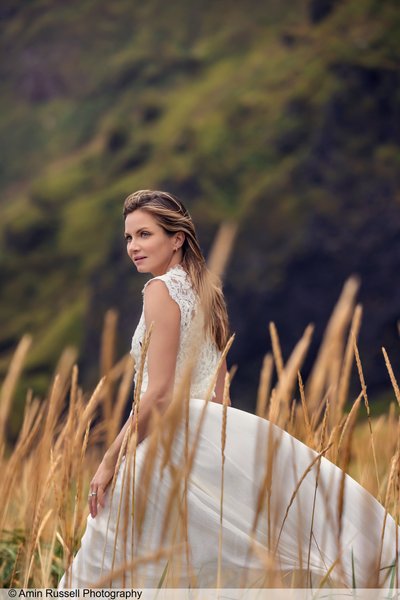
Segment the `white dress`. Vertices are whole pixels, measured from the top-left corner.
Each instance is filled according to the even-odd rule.
[[[278,573],[282,575],[305,574],[305,586],[325,579],[335,586],[375,587],[378,582],[370,577],[380,568],[379,584],[388,583],[395,563],[397,526],[378,501],[346,474],[340,524],[338,505],[343,472],[326,458],[316,459],[316,452],[266,420],[229,406],[226,413],[222,515],[221,508],[223,406],[205,399],[221,354],[212,342],[197,338],[194,325],[197,300],[186,271],[179,265],[158,278],[164,282],[181,311],[180,340],[176,371],[176,389],[183,380],[188,357],[195,361],[187,399],[188,415],[181,420],[170,443],[168,418],[163,422],[155,451],[149,436],[137,446],[135,463],[128,458],[121,463],[113,493],[108,488],[105,506],[94,519],[89,515],[81,546],[70,568],[61,580],[59,587],[157,587],[161,585],[175,587],[216,587],[218,573],[223,587],[263,587],[265,574]],[[143,313],[132,340],[132,353],[138,366],[145,334],[145,323]],[[186,464],[194,446],[196,450],[190,471],[179,477],[179,470]],[[145,361],[141,386],[142,393],[147,387],[147,365]]]

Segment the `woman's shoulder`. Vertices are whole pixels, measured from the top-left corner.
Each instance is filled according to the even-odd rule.
[[[153,282],[160,281],[164,283],[168,291],[169,296],[177,303],[186,322],[188,316],[192,313],[197,303],[197,296],[194,291],[189,274],[186,271],[180,264],[178,264],[162,275],[151,278],[145,285],[142,291],[145,299],[147,297],[151,287],[160,287],[158,286],[149,285]],[[155,289],[154,292],[157,293]]]
[[[187,271],[179,264],[171,268],[164,274],[153,277],[145,283],[142,292],[143,295],[146,289],[152,282],[160,280],[164,282],[168,290],[188,288],[192,289],[192,286],[189,274],[188,275]]]

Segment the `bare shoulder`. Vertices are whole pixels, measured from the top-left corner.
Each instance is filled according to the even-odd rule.
[[[144,304],[145,316],[164,318],[170,318],[174,315],[179,317],[180,313],[179,308],[175,301],[170,296],[167,286],[164,281],[157,279],[149,281],[144,290]]]

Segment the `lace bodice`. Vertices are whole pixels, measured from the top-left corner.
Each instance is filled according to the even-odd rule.
[[[208,389],[216,370],[220,354],[214,342],[204,336],[198,302],[198,297],[192,286],[189,276],[182,266],[178,264],[162,275],[150,279],[143,288],[142,294],[149,283],[156,278],[164,282],[172,299],[179,305],[181,317],[180,326],[180,337],[175,376],[175,385],[177,385],[184,374],[187,363],[195,353],[196,357],[191,379],[190,398],[205,398]],[[132,339],[131,354],[134,358],[136,367],[135,386],[137,382],[137,375],[141,358],[141,349],[146,329],[143,309],[140,319]],[[148,383],[147,357],[144,366],[143,377],[141,389],[142,393],[147,389]]]

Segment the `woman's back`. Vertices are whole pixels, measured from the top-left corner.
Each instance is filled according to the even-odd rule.
[[[164,274],[150,279],[143,288],[143,293],[148,285],[155,280],[160,280],[164,282],[171,297],[179,306],[181,318],[180,323],[180,337],[175,376],[175,385],[178,386],[184,376],[187,369],[193,369],[191,373],[190,398],[206,398],[210,386],[217,368],[219,359],[221,354],[213,341],[205,337],[204,332],[202,314],[197,295],[193,287],[188,274],[182,266],[178,264]],[[143,309],[141,317],[132,339],[131,353],[136,363],[135,385],[137,380],[146,328]],[[148,384],[147,358],[144,365],[141,392],[146,391]]]

